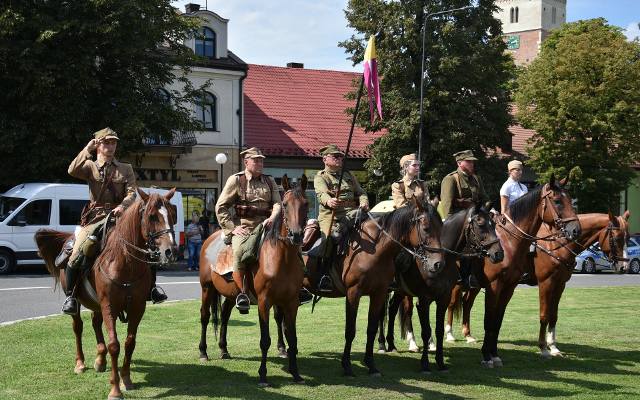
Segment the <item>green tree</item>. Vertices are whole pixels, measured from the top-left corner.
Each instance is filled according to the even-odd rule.
[[[69,162],[88,141],[94,131],[110,125],[121,137],[119,154],[140,146],[143,138],[154,134],[168,139],[174,131],[192,131],[196,126],[186,105],[193,100],[196,92],[183,77],[193,56],[192,51],[183,46],[183,42],[198,24],[196,20],[179,15],[168,0],[95,0],[89,1],[34,0],[5,2],[0,10],[0,105],[0,181],[4,188],[25,181],[53,181],[68,180],[67,169]],[[186,85],[184,92],[172,92],[170,102],[158,90],[176,79]]]
[[[505,162],[498,161],[493,150],[498,146],[504,146],[510,139],[508,130],[511,120],[508,110],[510,84],[515,72],[513,60],[507,55],[500,22],[492,16],[496,8],[494,0],[480,0],[475,8],[444,16],[429,17],[427,21],[425,53],[424,126],[422,149],[424,166],[421,172],[428,181],[432,193],[439,193],[441,178],[456,168],[452,153],[472,148],[480,160],[478,168],[490,193],[496,197],[500,185],[505,179]],[[368,189],[377,192],[381,200],[390,196],[390,183],[399,177],[398,161],[401,155],[418,151],[419,113],[422,43],[421,28],[426,14],[470,5],[469,0],[415,0],[395,1],[373,0],[350,0],[345,11],[348,24],[358,32],[350,38],[340,43],[355,64],[362,62],[367,38],[376,34],[378,69],[382,79],[380,85],[383,102],[383,120],[370,125],[368,111],[359,115],[359,124],[369,131],[385,129],[389,132],[375,141],[371,148],[373,156],[366,164],[368,169],[381,168],[384,173],[382,177],[371,176]]]
[[[609,25],[601,18],[566,24],[547,38],[539,55],[519,78],[516,99],[519,121],[525,126],[536,130],[537,134],[530,140],[529,163],[543,181],[552,173],[561,176],[571,175],[572,181],[571,191],[576,198],[581,212],[616,210],[618,194],[628,186],[634,174],[631,166],[640,157],[640,43],[627,41],[620,28]]]

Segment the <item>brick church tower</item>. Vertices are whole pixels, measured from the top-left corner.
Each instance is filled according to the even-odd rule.
[[[559,28],[566,20],[566,0],[496,0],[496,5],[501,9],[494,15],[497,19],[501,20],[504,34],[508,46],[508,50],[513,56],[517,65],[525,65],[532,61],[538,54],[542,43],[553,29]]]

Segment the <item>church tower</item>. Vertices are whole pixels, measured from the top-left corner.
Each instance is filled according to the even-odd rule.
[[[566,22],[566,0],[496,0],[496,4],[500,9],[494,16],[502,22],[502,26],[509,52],[513,55],[516,65],[525,65],[531,62],[538,54],[542,43],[553,29],[558,28]]]

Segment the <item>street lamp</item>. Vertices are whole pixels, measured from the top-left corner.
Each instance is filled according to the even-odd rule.
[[[424,90],[425,64],[425,47],[426,25],[429,18],[440,15],[449,14],[459,11],[474,8],[473,4],[465,7],[456,8],[443,11],[426,14],[423,20],[422,31],[422,61],[421,70],[420,93],[420,105],[419,109],[420,115],[420,121],[418,142],[418,160],[422,162],[422,138],[424,126],[423,103]]]
[[[223,168],[224,164],[228,161],[227,155],[224,153],[219,153],[215,156],[215,160],[220,166],[220,172],[218,177],[219,183],[219,191],[216,200],[217,201],[220,195],[222,190],[223,180],[224,179]]]

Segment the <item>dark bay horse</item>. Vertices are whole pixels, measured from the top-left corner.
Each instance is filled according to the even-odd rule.
[[[260,345],[262,356],[259,372],[259,381],[261,386],[267,386],[266,356],[271,343],[269,331],[269,313],[272,306],[278,307],[284,318],[284,329],[288,345],[289,370],[295,382],[303,382],[303,378],[299,375],[297,363],[297,345],[296,320],[299,301],[298,295],[303,281],[304,267],[300,254],[300,247],[302,240],[302,233],[307,221],[308,202],[304,194],[308,179],[303,175],[298,186],[294,189],[290,185],[286,174],[281,181],[285,191],[282,203],[282,212],[265,235],[265,239],[260,249],[257,263],[247,268],[252,278],[247,279],[247,291],[257,298],[259,321],[261,334]],[[200,281],[202,293],[201,314],[201,338],[199,346],[201,360],[208,360],[206,336],[207,326],[213,311],[214,333],[218,331],[218,309],[221,307],[221,315],[219,339],[218,345],[221,351],[221,358],[230,358],[227,346],[227,326],[239,289],[233,281],[228,281],[217,272],[217,267],[230,265],[232,254],[230,246],[225,246],[216,260],[208,259],[207,250],[221,235],[222,231],[218,231],[206,240],[202,247],[200,259]],[[225,297],[224,303],[220,306],[220,295]]]
[[[418,261],[415,269],[435,274],[445,267],[440,242],[440,232],[442,225],[440,217],[431,205],[423,207],[420,203],[395,210],[377,219],[370,219],[364,222],[359,230],[351,233],[350,245],[344,258],[338,263],[341,268],[341,283],[344,287],[344,291],[336,289],[329,297],[346,297],[346,311],[345,344],[341,362],[345,376],[354,376],[351,364],[351,349],[355,334],[357,313],[360,299],[363,295],[370,297],[367,332],[367,339],[364,362],[370,375],[380,375],[373,359],[373,348],[377,329],[389,286],[395,274],[394,260],[400,252],[409,250]],[[315,282],[306,277],[305,285],[312,293],[320,295]],[[317,266],[307,262],[310,276],[315,276]]]
[[[456,258],[461,257],[479,258],[488,257],[493,264],[503,260],[503,251],[495,231],[495,226],[489,212],[479,205],[457,212],[445,221],[441,235],[441,244],[445,250],[445,267],[435,274],[429,271],[411,269],[399,275],[401,289],[395,292],[389,305],[387,339],[389,352],[396,350],[394,339],[394,318],[402,301],[402,307],[400,322],[403,332],[412,333],[411,317],[412,296],[419,297],[418,307],[423,343],[421,366],[423,372],[429,371],[428,352],[428,342],[431,335],[431,327],[429,323],[429,306],[432,301],[436,301],[436,363],[439,370],[446,370],[443,357],[444,316],[450,301],[451,292],[458,279],[458,271],[456,265]],[[380,324],[380,338],[384,349],[383,325]]]
[[[103,250],[96,260],[92,269],[86,274],[87,284],[83,284],[84,278],[78,283],[77,292],[80,303],[92,311],[92,323],[97,341],[97,356],[93,366],[97,372],[104,372],[106,368],[106,352],[110,354],[112,367],[110,379],[111,387],[108,399],[123,399],[120,385],[120,378],[126,391],[134,388],[130,375],[130,363],[135,346],[138,326],[145,311],[147,297],[152,285],[148,257],[158,259],[157,263],[166,263],[174,259],[176,253],[172,227],[175,223],[176,217],[169,201],[176,189],[173,189],[163,196],[154,193],[149,195],[138,188],[139,199],[124,212],[109,235]],[[41,230],[36,233],[35,238],[40,253],[51,275],[65,288],[65,276],[55,264],[55,258],[60,253],[63,244],[74,234],[49,230]],[[82,347],[82,335],[83,323],[79,314],[73,317],[73,328],[76,339],[76,360],[75,373],[82,373],[86,369]],[[117,337],[115,320],[119,316],[128,321],[125,345],[125,353],[122,368],[118,369],[118,358],[120,351],[120,344]],[[106,326],[109,339],[108,345],[105,344],[102,328],[103,320]]]
[[[481,280],[485,289],[485,305],[484,324],[485,334],[482,349],[482,365],[486,367],[502,366],[503,363],[497,352],[499,334],[506,308],[521,277],[525,268],[531,242],[535,240],[549,240],[549,238],[539,238],[535,236],[543,223],[558,229],[559,234],[569,240],[576,240],[581,232],[580,224],[572,205],[571,198],[563,187],[563,183],[558,183],[552,175],[549,182],[531,191],[511,204],[509,210],[510,216],[502,215],[497,217],[496,231],[504,250],[505,257],[502,262],[494,265],[486,260],[484,262]]]
[[[538,343],[543,358],[562,354],[556,344],[556,326],[558,315],[558,306],[567,281],[571,278],[576,255],[583,250],[598,241],[603,252],[612,260],[620,260],[623,253],[626,240],[629,236],[628,227],[629,211],[621,217],[615,217],[609,214],[579,214],[578,216],[582,230],[580,237],[574,241],[563,239],[539,242],[535,257],[529,256],[525,269],[533,276],[539,287],[540,317],[540,327]],[[467,293],[463,298],[464,310],[462,322],[462,331],[468,341],[475,341],[471,335],[470,322],[470,312],[478,290],[474,290]],[[538,237],[552,236],[555,232],[544,223],[537,233]],[[449,325],[453,320],[453,314],[450,306],[449,313]],[[455,340],[452,333],[448,333],[448,340]]]

